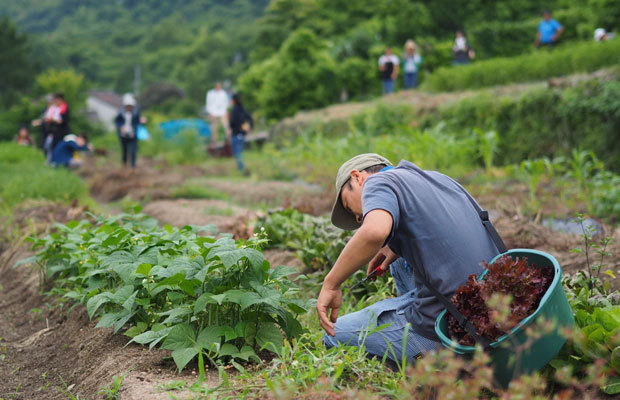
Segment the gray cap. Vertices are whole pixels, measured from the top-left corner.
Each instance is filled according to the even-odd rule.
[[[380,155],[373,153],[365,153],[354,157],[344,163],[340,168],[337,174],[336,181],[336,186],[337,196],[332,210],[331,221],[334,225],[342,229],[349,230],[359,229],[360,225],[354,216],[346,210],[342,204],[340,196],[342,187],[349,181],[351,171],[356,170],[361,171],[375,165],[384,164],[388,166],[393,165],[390,161]]]

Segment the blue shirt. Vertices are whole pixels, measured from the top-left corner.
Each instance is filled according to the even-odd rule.
[[[547,21],[543,19],[538,26],[538,30],[540,34],[540,43],[544,44],[548,44],[553,42],[552,38],[561,27],[561,25],[555,19],[551,19]]]
[[[53,151],[52,156],[51,162],[56,165],[69,166],[70,161],[75,151],[84,151],[88,150],[88,146],[78,146],[75,141],[70,140],[68,141],[62,141],[57,144]]]
[[[416,333],[436,340],[434,325],[436,318],[444,307],[426,286],[422,277],[449,299],[459,286],[465,283],[469,274],[479,274],[483,269],[480,262],[489,261],[499,253],[492,240],[482,223],[472,197],[457,182],[443,174],[433,171],[425,171],[407,161],[401,161],[397,168],[372,175],[366,180],[362,189],[362,200],[363,216],[374,209],[381,209],[390,213],[393,219],[392,230],[386,242],[390,249],[399,256],[404,258],[412,267],[415,290],[412,295],[414,299],[405,311],[405,315]]]

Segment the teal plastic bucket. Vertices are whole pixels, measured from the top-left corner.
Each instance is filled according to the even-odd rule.
[[[527,374],[541,369],[556,356],[565,342],[567,338],[560,332],[566,328],[572,329],[574,322],[574,317],[561,283],[562,272],[559,263],[553,256],[541,251],[526,249],[514,249],[504,253],[513,257],[526,258],[530,264],[534,264],[538,267],[552,267],[554,271],[554,277],[552,282],[535,312],[524,319],[507,334],[500,337],[491,344],[490,356],[496,382],[507,388],[511,380],[522,374]],[[437,317],[434,330],[444,346],[461,355],[470,356],[475,352],[475,347],[461,345],[450,339],[446,311],[445,309]],[[493,263],[502,255],[498,255],[490,262]],[[525,328],[531,328],[531,332],[527,333]],[[479,280],[487,272],[481,274]]]

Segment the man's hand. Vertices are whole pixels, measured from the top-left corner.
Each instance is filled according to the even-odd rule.
[[[395,253],[390,250],[388,246],[384,246],[373,258],[368,265],[367,275],[368,275],[379,266],[381,266],[381,270],[384,271],[388,269],[390,264],[395,261],[399,257]]]
[[[331,289],[325,286],[324,284],[318,297],[316,306],[319,320],[321,326],[329,336],[335,336],[334,324],[337,320],[338,312],[342,302],[342,293],[339,288]]]

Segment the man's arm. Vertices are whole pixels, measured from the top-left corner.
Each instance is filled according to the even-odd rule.
[[[340,285],[357,270],[372,260],[382,248],[392,229],[393,220],[391,214],[384,210],[376,209],[369,212],[365,217],[362,226],[347,244],[331,270],[326,277],[317,301],[317,311],[320,323],[324,330],[331,336],[335,335],[333,323],[337,320],[342,295],[340,289]]]
[[[539,43],[540,43],[541,35],[540,31],[538,31],[536,37],[534,44],[535,47],[538,47]]]

